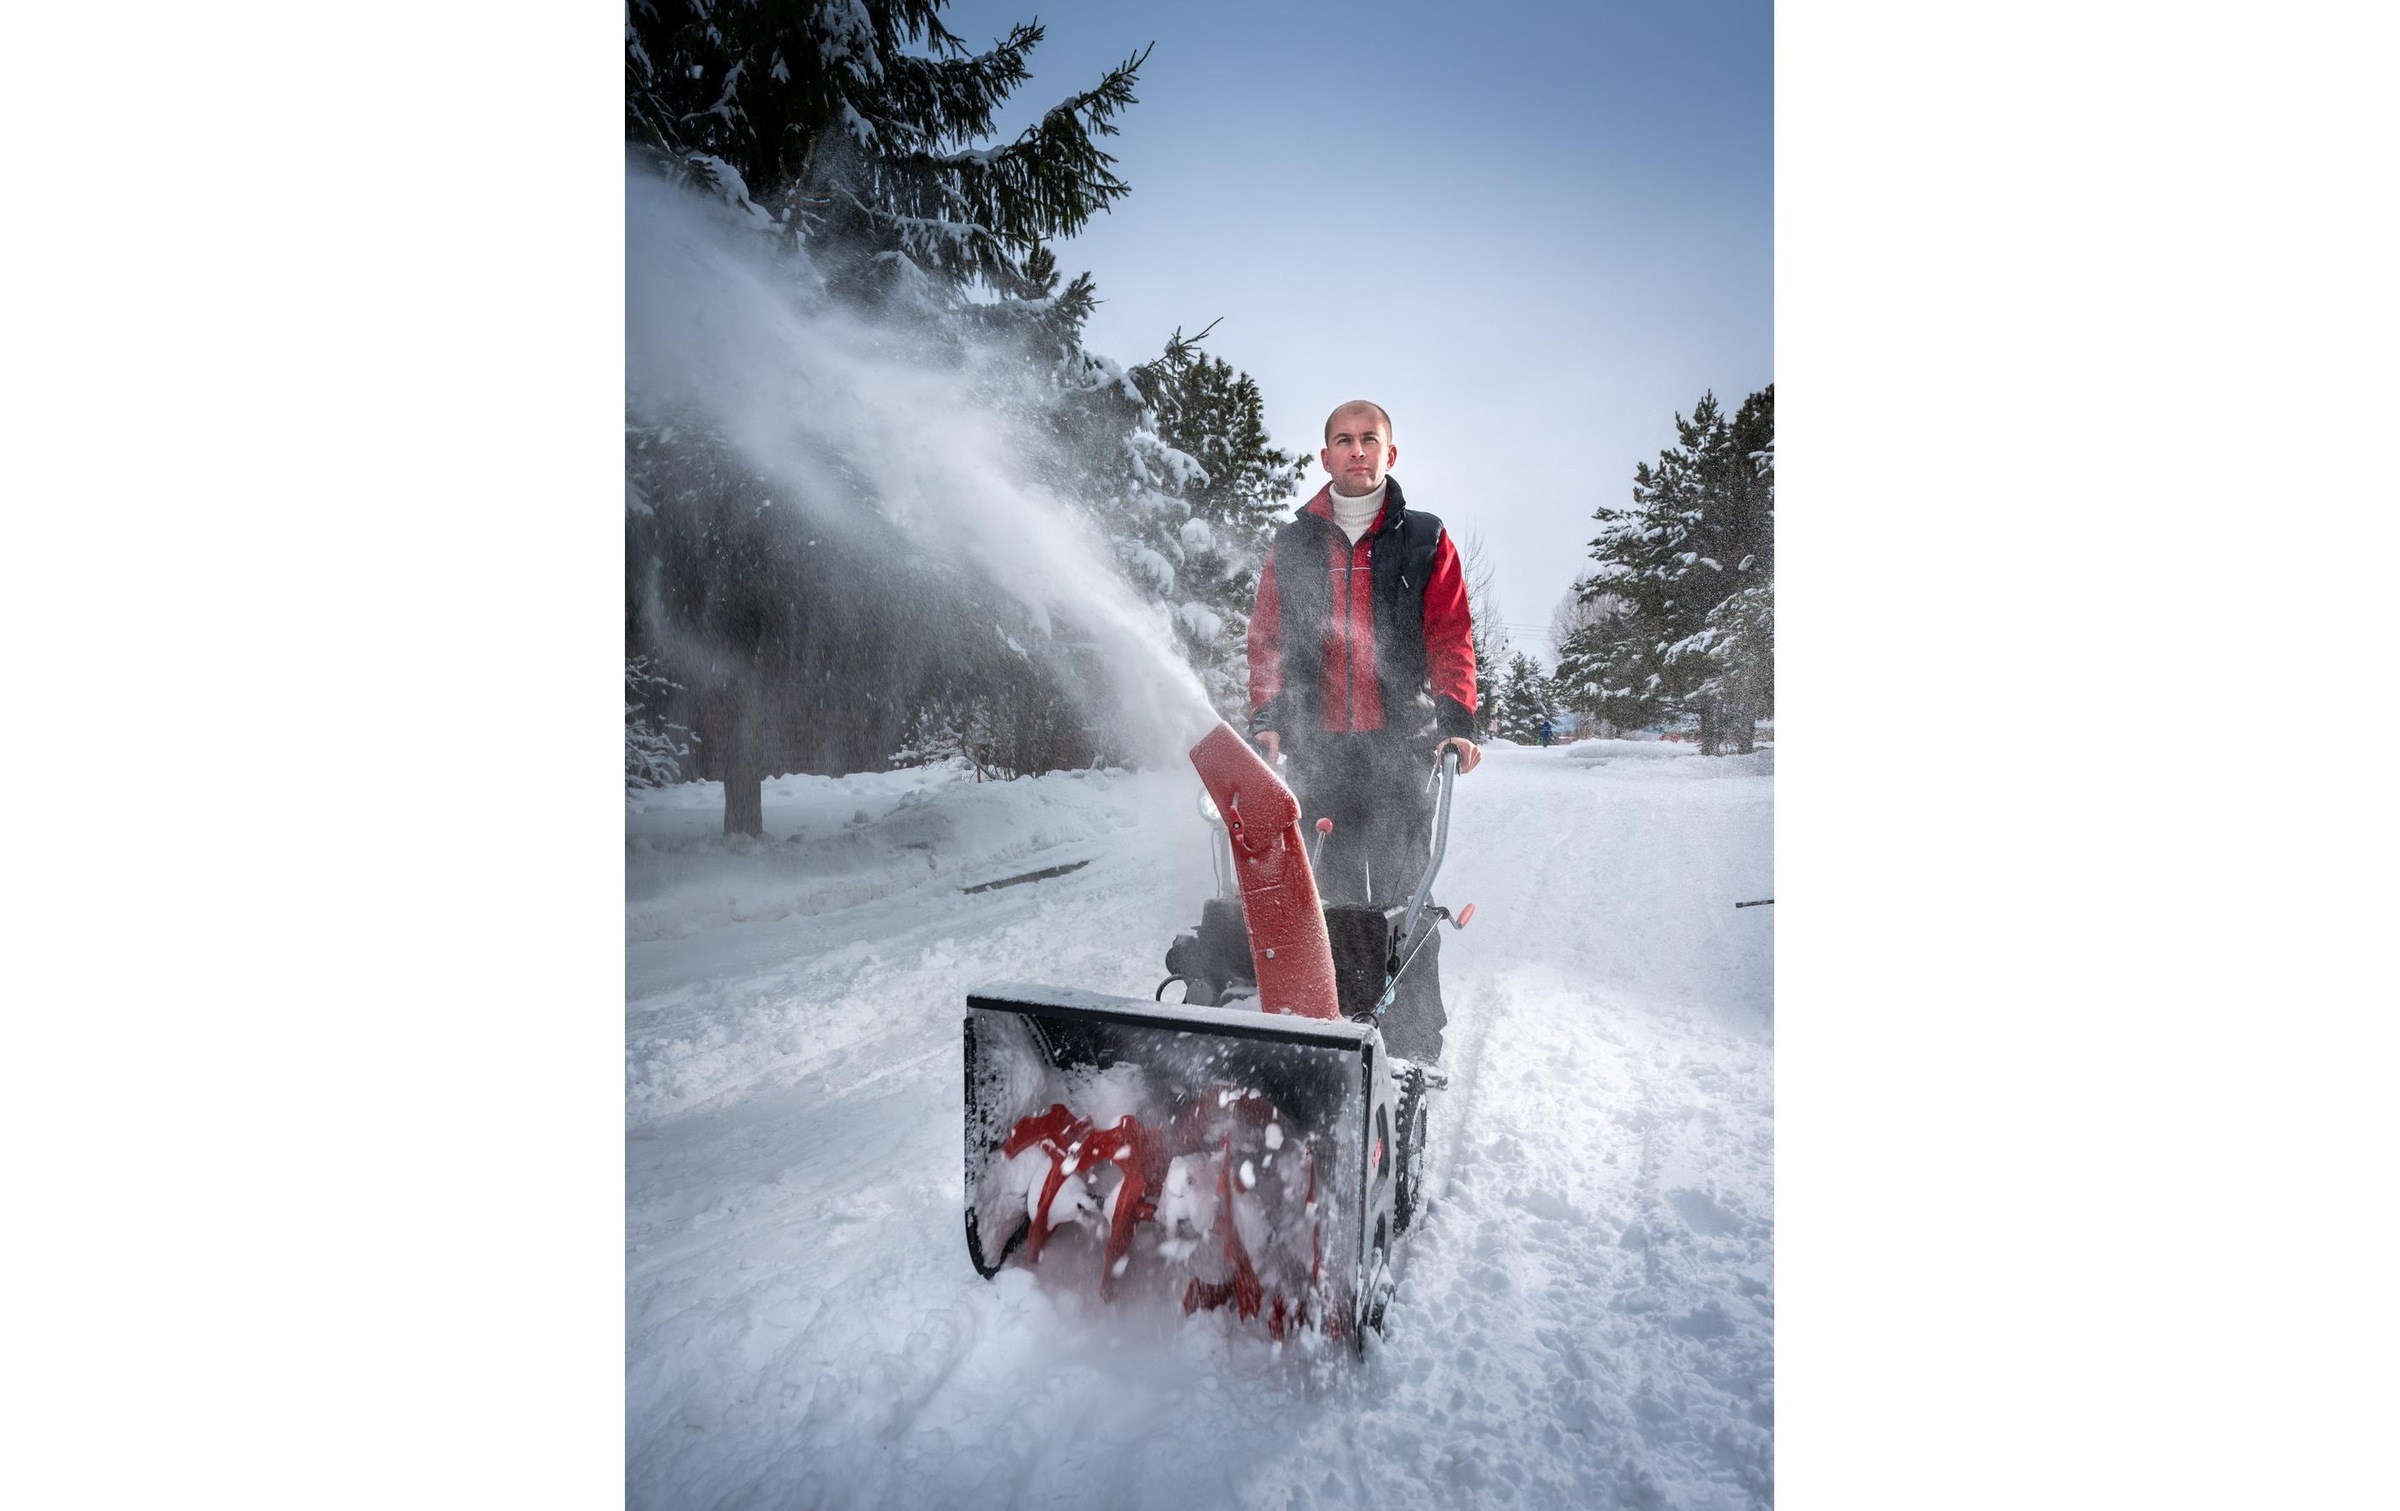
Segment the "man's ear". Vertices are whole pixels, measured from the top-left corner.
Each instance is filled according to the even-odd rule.
[[[1387,456],[1386,465],[1387,471],[1397,463],[1398,451],[1396,444],[1387,445]]]

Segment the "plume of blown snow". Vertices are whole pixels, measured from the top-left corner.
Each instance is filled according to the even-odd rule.
[[[888,551],[928,553],[983,573],[1015,596],[1045,632],[1062,620],[1095,638],[1109,680],[1106,689],[1079,689],[1145,760],[1171,759],[1217,721],[1201,684],[1177,650],[1168,610],[1136,593],[1089,515],[1031,478],[1038,443],[974,388],[1008,357],[975,353],[967,363],[900,320],[871,320],[827,297],[804,254],[781,248],[720,205],[629,162],[626,205],[626,372],[629,410],[642,418],[697,417],[731,444],[783,500],[806,500],[811,529],[849,532]]]

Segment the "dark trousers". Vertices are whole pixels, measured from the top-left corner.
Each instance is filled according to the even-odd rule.
[[[1303,836],[1315,846],[1317,819],[1329,816],[1335,825],[1314,868],[1321,899],[1330,904],[1389,906],[1405,904],[1429,860],[1434,796],[1426,787],[1433,763],[1429,742],[1376,733],[1318,733],[1290,755],[1286,775],[1301,805]],[[1446,1021],[1438,978],[1439,930],[1430,932],[1379,1025],[1390,1053],[1424,1063],[1438,1063]]]

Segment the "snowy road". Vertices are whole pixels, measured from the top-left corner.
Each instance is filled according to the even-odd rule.
[[[1192,924],[1212,883],[1188,774],[1076,774],[986,786],[920,773],[771,783],[767,830],[800,843],[727,846],[707,786],[654,795],[628,817],[628,1501],[635,1507],[1761,1506],[1772,1500],[1772,909],[1730,906],[1772,894],[1772,755],[1706,761],[1679,747],[1606,741],[1542,752],[1501,747],[1461,787],[1443,898],[1480,904],[1474,925],[1443,950],[1454,1088],[1436,1109],[1434,1205],[1411,1246],[1384,1342],[1364,1360],[1271,1345],[1216,1318],[1128,1318],[1021,1270],[977,1279],[961,1235],[959,1018],[969,986],[1014,977],[1148,995],[1169,937]],[[969,896],[959,886],[1080,858],[1091,864],[1056,879]]]

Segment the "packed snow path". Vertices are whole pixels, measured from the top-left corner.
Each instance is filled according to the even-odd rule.
[[[1087,773],[992,785],[935,772],[771,783],[766,827],[797,843],[726,843],[710,785],[652,795],[628,819],[628,1495],[634,1508],[969,1507],[1763,1506],[1772,1502],[1772,910],[1731,904],[1772,895],[1771,754],[1708,761],[1676,745],[1589,742],[1546,751],[1499,746],[1460,787],[1442,899],[1480,904],[1473,926],[1444,942],[1452,1090],[1435,1106],[1433,1205],[1410,1244],[1385,1337],[1360,1361],[1340,1348],[1276,1347],[1220,1314],[1181,1319],[1117,1314],[1059,1275],[975,1276],[960,1227],[960,1022],[966,990],[990,979],[1045,980],[1147,997],[1172,934],[1195,923],[1211,876],[1188,773]],[[1078,860],[1072,874],[976,895],[961,886]]]

